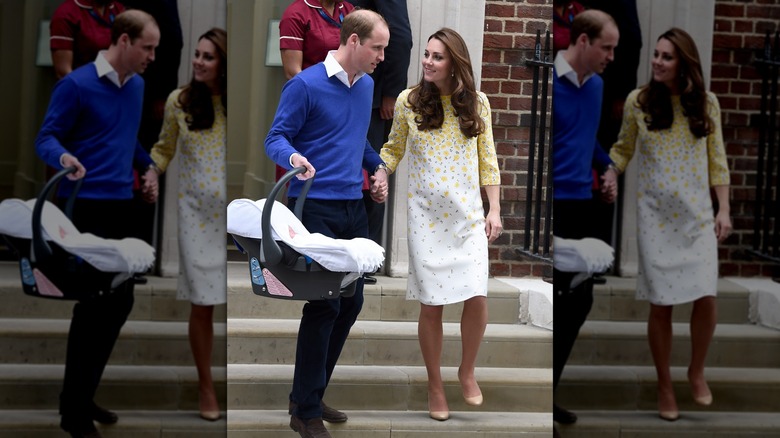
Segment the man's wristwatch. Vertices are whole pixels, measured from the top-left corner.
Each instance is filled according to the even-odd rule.
[[[389,173],[387,169],[387,168],[386,164],[382,163],[378,165],[377,165],[373,172],[374,173],[375,173],[380,170],[384,170],[387,173]]]

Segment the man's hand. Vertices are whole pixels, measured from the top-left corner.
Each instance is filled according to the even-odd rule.
[[[615,202],[618,192],[618,187],[617,180],[618,176],[615,170],[610,166],[604,173],[601,177],[602,184],[601,185],[601,197],[604,202],[611,203]]]
[[[383,203],[386,201],[389,190],[387,169],[382,168],[376,171],[373,176],[370,177],[371,184],[370,191],[370,195],[373,200],[378,203]]]
[[[60,159],[60,164],[62,164],[63,168],[66,168],[74,166],[76,167],[76,172],[67,174],[67,179],[74,181],[82,178],[86,175],[86,170],[76,157],[67,153],[62,155]]]
[[[142,177],[143,181],[142,190],[142,197],[145,202],[152,203],[156,202],[159,195],[159,176],[157,171],[153,167],[149,167]]]
[[[384,120],[389,120],[393,119],[394,113],[394,107],[396,102],[396,98],[388,96],[382,96],[382,102],[380,108],[380,118]]]
[[[291,162],[294,168],[300,167],[304,167],[308,170],[305,173],[296,175],[299,180],[306,180],[311,178],[315,176],[316,171],[312,164],[304,157],[298,153],[294,153],[291,158]]]

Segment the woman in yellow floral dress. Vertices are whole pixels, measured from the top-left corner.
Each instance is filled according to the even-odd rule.
[[[445,396],[440,367],[443,338],[442,327],[443,305],[464,302],[461,326],[463,354],[458,374],[464,398],[469,405],[481,405],[483,398],[474,375],[476,356],[487,324],[488,242],[493,242],[502,232],[499,201],[500,176],[492,134],[490,107],[486,96],[475,89],[472,66],[465,42],[455,31],[444,27],[429,38],[422,62],[424,73],[418,85],[401,93],[397,99],[391,133],[381,152],[381,157],[392,173],[409,148],[408,241],[410,259],[407,299],[418,299],[421,304],[418,329],[419,340],[428,375],[428,400],[430,417],[442,421],[449,418],[449,410]],[[485,215],[479,186],[484,186],[490,211]]]
[[[177,297],[192,302],[189,324],[189,338],[199,378],[199,399],[200,415],[205,419],[213,421],[221,417],[211,374],[211,356],[213,344],[213,306],[226,303],[226,162],[227,34],[223,29],[213,28],[199,38],[193,61],[193,78],[189,84],[172,92],[167,100],[163,125],[158,142],[152,147],[151,156],[162,173],[179,148],[180,154],[178,207],[178,236],[180,268]]]
[[[704,360],[716,326],[716,294],[718,270],[717,245],[728,237],[732,228],[729,213],[729,175],[720,124],[720,109],[716,95],[706,91],[697,49],[693,40],[684,30],[674,28],[659,36],[652,61],[652,79],[649,84],[630,93],[626,101],[621,132],[609,155],[617,168],[608,170],[606,177],[612,180],[626,167],[636,150],[638,154],[638,171],[637,216],[639,265],[636,298],[650,301],[648,338],[658,377],[658,409],[661,418],[674,422],[679,416],[670,373],[673,304],[694,302],[690,325],[692,344],[692,352],[687,374],[694,400],[701,405],[711,405],[713,398],[704,376]],[[713,214],[710,187],[714,190],[718,203],[717,214]]]

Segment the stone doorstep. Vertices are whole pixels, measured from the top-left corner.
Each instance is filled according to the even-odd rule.
[[[608,277],[604,285],[595,285],[593,307],[588,316],[588,320],[635,321],[647,321],[649,312],[649,303],[635,299],[636,278]],[[738,284],[730,279],[720,278],[718,282],[718,323],[724,323],[737,324],[750,322],[750,302],[754,294],[749,289]],[[688,322],[690,318],[692,303],[676,305],[672,316],[675,322]],[[757,279],[756,281],[770,281]]]
[[[197,374],[194,366],[136,366],[108,365],[96,395],[96,403],[110,409],[136,409],[143,406],[153,410],[196,410],[198,406],[198,385]],[[57,407],[59,394],[61,390],[64,365],[12,365],[0,365],[0,414],[6,409],[53,409]],[[226,406],[226,367],[211,367],[221,406]]]
[[[192,355],[187,332],[187,322],[128,321],[123,328],[111,356],[109,364],[130,365],[192,365]],[[61,319],[0,319],[0,363],[11,364],[15,363],[34,364],[63,364],[66,356],[67,338],[70,321]],[[214,323],[214,350],[212,356],[212,365],[224,365],[226,358],[226,323]]]
[[[297,300],[273,299],[252,294],[248,273],[244,273],[243,266],[237,267],[229,262],[228,297],[228,317],[233,318],[282,318],[299,319],[304,302]],[[398,278],[376,275],[378,282],[374,285],[366,285],[364,289],[365,301],[360,316],[361,320],[406,321],[417,321],[420,304],[415,300],[406,301],[406,278]],[[489,282],[488,303],[488,313],[489,321],[495,323],[519,323],[521,291],[495,278],[491,278]],[[456,303],[451,305],[445,306],[443,320],[447,322],[459,322],[464,304]]]
[[[480,438],[499,437],[550,438],[552,430],[552,415],[548,413],[472,412],[452,411],[450,419],[443,422],[436,421],[429,418],[426,411],[392,411],[346,410],[350,420],[340,424],[325,423],[326,427],[336,438],[414,438]],[[285,410],[229,410],[227,426],[230,438],[273,438],[298,436],[290,432],[289,424],[290,417]]]
[[[358,364],[373,365],[393,365],[397,364],[422,365],[416,322],[359,321],[353,327],[340,358],[340,363],[354,365]],[[282,364],[294,362],[299,320],[263,320],[230,318],[228,322],[228,363],[267,363]],[[511,324],[488,324],[478,358],[478,366],[551,368],[553,335],[550,331],[531,326]],[[444,346],[441,363],[446,366],[455,366],[460,363],[461,348],[460,325],[456,323],[444,323]]]
[[[214,422],[204,421],[198,416],[197,411],[154,411],[118,410],[119,422],[114,425],[103,426],[96,423],[97,427],[106,438],[158,438],[162,436],[173,438],[197,437],[208,438],[225,437],[227,422],[223,414],[223,418]],[[60,416],[56,409],[38,410],[0,410],[0,438],[49,438],[53,436],[65,436],[59,427]]]
[[[652,359],[647,341],[647,326],[645,322],[587,321],[583,326],[571,354],[568,364],[601,365],[652,365]],[[722,367],[730,366],[743,367],[780,367],[780,331],[760,326],[745,324],[718,324],[716,328],[714,337],[708,351],[707,365]],[[689,326],[685,323],[673,323],[672,365],[686,366],[690,358],[690,343]]]
[[[325,398],[329,405],[345,409],[406,410],[427,410],[427,376],[424,366],[337,366],[330,382]],[[443,367],[442,375],[451,410],[464,411],[548,412],[552,403],[552,373],[550,369],[487,368],[477,368],[476,375],[486,401],[482,407],[469,407],[463,400],[456,367]],[[294,369],[294,365],[228,365],[228,409],[278,409],[288,398]]]
[[[751,291],[750,298],[750,303],[749,316],[752,323],[762,325],[776,329],[780,329],[780,284],[767,278],[743,278],[729,277],[728,280]]]
[[[537,278],[521,278],[501,277],[496,279],[516,289],[520,292],[520,299],[519,322],[551,330],[553,329],[553,312],[552,301],[553,289],[552,284]]]
[[[692,438],[734,438],[738,437],[773,438],[780,438],[780,416],[775,413],[729,412],[718,411],[700,412],[681,412],[681,418],[674,422],[665,421],[659,418],[656,410],[629,411],[577,410],[578,420],[574,425],[555,425],[563,438],[615,438],[626,437],[659,438],[677,437]]]
[[[565,369],[556,392],[556,402],[568,409],[635,410],[656,410],[656,374],[653,366],[594,366],[568,365]],[[687,367],[672,367],[671,371],[679,408],[684,411],[777,412],[780,395],[780,368],[706,368],[705,373],[714,398],[713,406],[703,407],[695,404],[692,399],[686,373]]]

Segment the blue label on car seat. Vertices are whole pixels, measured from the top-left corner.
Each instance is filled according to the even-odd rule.
[[[250,260],[251,279],[254,284],[265,285],[265,281],[262,272],[262,268],[259,263],[258,259],[256,257],[252,257]]]
[[[20,269],[22,282],[24,285],[33,286],[36,284],[35,280],[29,260],[29,259],[25,258],[21,258],[20,263]]]

